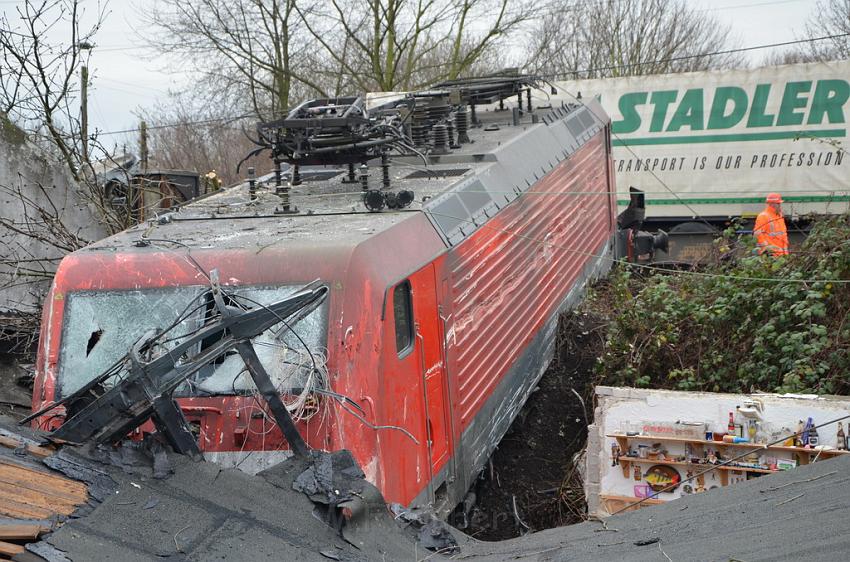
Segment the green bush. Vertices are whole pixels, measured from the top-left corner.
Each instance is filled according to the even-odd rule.
[[[745,257],[728,258],[698,271],[648,273],[646,269],[625,266],[614,271],[604,300],[612,312],[603,353],[596,368],[604,384],[721,392],[749,392],[754,390],[827,394],[850,394],[850,284],[824,281],[850,279],[850,220],[848,216],[820,219],[801,248],[787,257],[776,258],[745,253]],[[733,233],[728,231],[717,243],[718,248],[729,247]]]

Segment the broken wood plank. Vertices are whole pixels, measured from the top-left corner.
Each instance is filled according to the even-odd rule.
[[[18,503],[46,509],[59,514],[65,515],[69,515],[74,512],[76,508],[81,502],[77,501],[71,501],[46,494],[37,491],[24,488],[16,488],[4,483],[0,483],[0,504],[10,500]]]
[[[12,500],[5,499],[0,502],[0,514],[9,517],[17,519],[27,519],[46,520],[56,515],[53,511],[46,509],[20,503]]]
[[[60,476],[5,461],[0,459],[0,480],[12,484],[20,485],[31,489],[40,490],[49,489],[57,493],[64,493],[71,499],[78,499],[82,502],[87,500],[88,496],[87,486],[82,483]]]
[[[55,451],[49,448],[31,444],[25,444],[26,451],[35,456],[42,458],[48,457],[55,453]],[[16,449],[20,446],[21,442],[11,437],[0,435],[0,445],[12,449]]]
[[[0,554],[8,556],[13,556],[25,552],[25,548],[23,546],[3,541],[0,541]]]
[[[79,505],[86,502],[87,497],[80,494],[70,493],[64,490],[58,490],[50,486],[45,485],[37,481],[17,482],[8,482],[13,479],[4,476],[0,476],[0,496],[8,496],[13,497],[19,493],[24,496],[31,497],[35,493],[56,504],[69,505]]]
[[[0,540],[36,540],[40,534],[47,530],[39,524],[12,524],[10,525],[0,525]]]

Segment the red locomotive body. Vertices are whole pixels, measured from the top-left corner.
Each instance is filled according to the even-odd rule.
[[[368,213],[360,205],[360,188],[345,187],[343,168],[303,170],[303,183],[286,194],[299,213],[274,214],[281,198],[262,187],[252,201],[247,183],[187,205],[171,216],[135,227],[67,256],[60,265],[44,311],[33,403],[36,410],[74,391],[118,359],[144,332],[178,322],[203,323],[204,303],[187,313],[186,308],[208,285],[207,273],[216,268],[223,286],[245,302],[265,304],[317,278],[329,287],[329,298],[288,332],[254,339],[260,357],[281,390],[308,445],[323,450],[350,449],[368,477],[392,503],[431,505],[443,514],[459,502],[532,391],[551,358],[559,312],[576,303],[587,280],[604,273],[613,259],[616,224],[608,119],[594,103],[545,111],[541,122],[525,117],[517,124],[504,123],[506,113],[484,112],[482,122],[501,126],[471,129],[472,142],[444,156],[432,156],[426,170],[411,157],[397,158],[390,169],[394,184],[412,190],[418,199],[410,209]],[[225,357],[178,391],[178,403],[199,434],[199,444],[207,458],[253,472],[285,458],[289,446],[245,382],[237,357]],[[61,409],[34,421],[45,430],[62,424]],[[298,366],[309,360],[324,374]],[[289,371],[276,373],[277,365],[290,365]]]

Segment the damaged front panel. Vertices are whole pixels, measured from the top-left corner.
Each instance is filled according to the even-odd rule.
[[[254,301],[258,306],[252,310],[243,310],[225,304],[222,291],[217,283],[217,272],[213,271],[211,277],[213,288],[208,294],[214,299],[218,316],[193,332],[186,333],[180,328],[186,311],[173,320],[170,327],[159,332],[150,331],[133,345],[126,357],[49,408],[35,414],[40,415],[61,404],[67,404],[70,416],[52,435],[55,439],[80,443],[90,440],[100,443],[117,441],[150,418],[177,452],[197,454],[200,450],[179,407],[174,401],[173,394],[190,377],[232,352],[238,353],[260,395],[266,400],[273,415],[295,454],[306,455],[306,445],[296,429],[274,383],[269,377],[250,340],[277,324],[286,324],[286,320],[323,301],[327,293],[327,287],[315,284],[269,305]],[[237,372],[231,380],[234,387],[242,369],[233,369]],[[170,345],[159,349],[159,342]],[[236,297],[227,295],[233,303]]]
[[[92,380],[125,355],[131,346],[149,331],[162,332],[181,318],[171,330],[173,341],[162,344],[163,349],[174,348],[176,340],[200,328],[215,313],[212,299],[198,300],[204,292],[203,287],[175,287],[171,288],[124,291],[83,291],[68,294],[59,365],[60,397],[71,394]],[[310,371],[310,358],[304,348],[320,349],[326,346],[327,322],[327,302],[323,303],[290,325],[298,328],[297,335],[280,322],[252,339],[258,355],[276,386],[285,389],[303,388]],[[203,367],[176,390],[176,396],[195,396],[239,394],[252,391],[253,386],[234,350]],[[296,292],[301,287],[284,286],[280,287],[241,287],[228,290],[235,304],[246,306],[266,306]],[[188,352],[190,356],[198,353],[212,342],[207,339]],[[197,310],[181,315],[190,305]],[[105,386],[111,386],[111,381],[104,381]]]

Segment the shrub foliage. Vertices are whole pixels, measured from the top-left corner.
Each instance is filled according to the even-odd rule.
[[[620,268],[612,274],[604,299],[611,318],[603,352],[596,369],[605,384],[721,392],[749,392],[754,390],[827,394],[850,394],[850,255],[850,217],[844,216],[819,220],[803,245],[789,256],[780,258],[752,255],[752,244],[744,257],[721,260],[719,264],[696,271],[647,274],[645,269]],[[727,230],[717,247],[729,245],[735,233]]]

